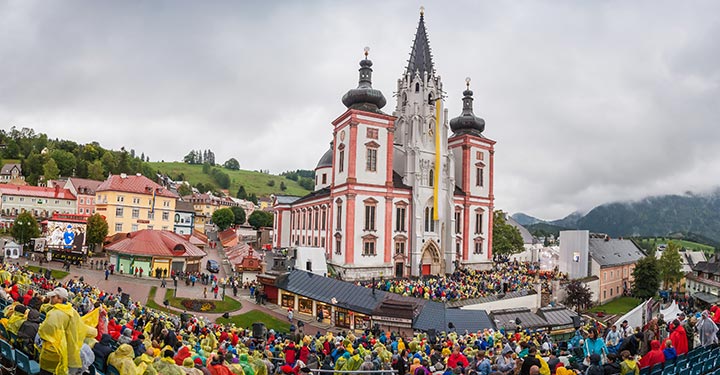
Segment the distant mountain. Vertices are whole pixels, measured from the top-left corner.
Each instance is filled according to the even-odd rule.
[[[584,216],[580,211],[576,211],[567,216],[562,219],[551,221],[549,223],[555,226],[564,228],[573,229],[577,228],[578,221]]]
[[[696,194],[688,192],[682,195],[667,195],[650,197],[637,201],[608,203],[596,207],[586,214],[575,212],[562,219],[546,222],[541,220],[531,224],[524,224],[525,217],[535,219],[527,214],[514,214],[513,218],[528,228],[531,232],[540,231],[551,233],[566,229],[584,229],[599,233],[605,233],[613,237],[648,236],[666,236],[680,232],[684,237],[695,238],[700,242],[713,246],[720,242],[720,189],[708,194]]]
[[[523,213],[516,213],[510,216],[518,223],[523,226],[528,226],[533,224],[545,222],[542,220],[534,217]]]
[[[699,195],[690,193],[683,195],[667,195],[646,198],[640,201],[619,203],[621,202],[605,204],[595,208],[577,221],[577,228],[606,233],[612,236],[664,236],[674,232],[694,233],[711,239],[715,241],[720,241],[720,190],[706,195]]]
[[[554,235],[555,237],[559,236],[559,232],[568,229],[568,228],[563,227],[544,222],[535,223],[527,226],[526,227],[530,232],[539,237],[544,236],[550,235]]]

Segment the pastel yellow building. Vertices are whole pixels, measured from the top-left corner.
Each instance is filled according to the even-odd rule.
[[[133,232],[144,229],[168,230],[172,232],[174,225],[175,203],[178,195],[140,174],[134,175],[110,175],[96,190],[95,200],[96,212],[104,216],[108,222],[109,234]]]
[[[195,212],[195,229],[205,234],[205,226],[212,223],[212,214],[218,209],[227,207],[240,206],[240,204],[228,197],[217,197],[210,193],[200,194],[194,194],[183,197],[183,201],[192,202]]]

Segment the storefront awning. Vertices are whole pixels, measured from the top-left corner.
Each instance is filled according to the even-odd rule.
[[[717,296],[712,294],[701,292],[697,292],[699,293],[694,293],[693,296],[694,297],[700,300],[709,304],[714,304],[720,301],[720,297]]]

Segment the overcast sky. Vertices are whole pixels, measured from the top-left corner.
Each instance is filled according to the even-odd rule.
[[[14,125],[81,142],[99,141],[104,147],[136,149],[157,161],[181,160],[190,149],[213,149],[219,162],[235,156],[245,169],[269,169],[275,173],[298,168],[313,169],[331,139],[331,121],[345,110],[339,98],[357,83],[357,68],[364,46],[370,46],[375,86],[388,97],[387,113],[394,109],[393,86],[405,67],[422,5],[426,7],[426,21],[435,64],[447,92],[446,106],[453,117],[460,113],[465,76],[472,77],[476,114],[486,120],[485,136],[496,140],[496,208],[553,219],[609,201],[638,199],[648,195],[708,190],[716,185],[720,174],[720,2],[716,1],[464,1],[287,1],[242,2],[238,1],[62,1],[0,0],[0,124],[6,129]]]

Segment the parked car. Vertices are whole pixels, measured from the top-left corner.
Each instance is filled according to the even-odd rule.
[[[209,272],[214,273],[218,273],[219,271],[219,265],[217,261],[213,260],[208,260],[206,266],[206,268]]]

